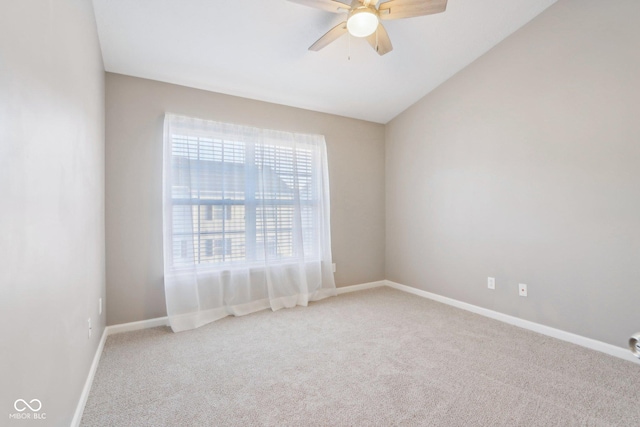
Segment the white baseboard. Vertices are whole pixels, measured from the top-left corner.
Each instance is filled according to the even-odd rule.
[[[102,335],[94,357],[78,403],[73,419],[71,423],[71,427],[77,427],[79,426],[90,391],[99,362],[108,334],[107,328],[105,328]]]
[[[387,281],[383,280],[381,281],[371,282],[362,284],[340,287],[338,287],[337,290],[338,295],[342,294],[347,293],[369,289],[385,286]]]
[[[634,357],[628,349],[620,347],[529,321],[439,295],[387,280],[379,281],[337,288],[337,295],[385,286],[452,306],[516,326],[604,353],[625,360],[640,364],[640,359]],[[105,327],[104,331],[97,349],[72,422],[71,427],[78,427],[80,423],[84,409],[107,337],[114,334],[139,330],[156,327],[169,325],[167,317],[151,319]]]
[[[386,286],[452,306],[500,321],[558,339],[607,354],[622,359],[638,364],[640,364],[640,360],[631,354],[631,352],[627,349],[561,330],[512,316],[463,302],[415,288],[386,280],[385,282]]]
[[[160,326],[168,325],[168,318],[164,317],[141,321],[109,326],[105,327],[99,344],[97,348],[78,403],[73,419],[71,423],[71,427],[79,427],[84,410],[91,388],[108,335],[109,336],[118,333],[138,330]]]
[[[107,327],[108,335],[145,329],[169,325],[168,317],[162,317],[160,318],[148,319],[146,320],[127,323],[123,324],[113,325]]]
[[[71,427],[79,427],[83,413],[104,347],[107,337],[115,334],[134,331],[156,327],[169,325],[168,317],[162,317],[121,324],[108,326],[104,330],[99,345],[97,349],[78,403],[71,425]],[[385,281],[380,281],[338,288],[336,293],[340,294],[378,287],[385,286]]]

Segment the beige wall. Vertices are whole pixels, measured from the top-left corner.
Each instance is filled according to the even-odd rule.
[[[93,358],[105,325],[105,314],[98,315],[98,300],[105,292],[104,243],[104,73],[91,2],[84,0],[13,0],[0,2],[0,421],[1,425],[37,425],[68,426],[71,422]],[[46,421],[11,420],[16,399],[40,399],[42,406],[39,415],[46,414]],[[88,338],[88,318],[93,320],[93,336]]]
[[[235,97],[153,81],[107,73],[106,82],[106,199],[108,324],[116,324],[165,316],[162,256],[162,126],[164,112],[170,112],[213,120],[281,130],[323,134],[327,140],[331,194],[332,249],[337,268],[336,279],[338,287],[384,279],[384,125]]]
[[[605,3],[593,0],[562,0],[391,122],[386,128],[386,273],[388,279],[487,308],[624,347],[630,334],[640,329],[640,122],[638,118],[640,94],[640,1],[620,0]],[[518,283],[528,283],[530,296],[521,299],[516,291]],[[496,291],[487,290],[487,276],[497,277]]]

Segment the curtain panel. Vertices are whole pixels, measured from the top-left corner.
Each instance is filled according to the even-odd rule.
[[[164,242],[164,279],[167,310],[171,327],[176,332],[195,328],[229,315],[242,315],[268,308],[274,310],[299,305],[306,306],[308,302],[336,295],[331,256],[329,189],[326,146],[323,136],[269,130],[166,114],[164,124],[163,210]]]

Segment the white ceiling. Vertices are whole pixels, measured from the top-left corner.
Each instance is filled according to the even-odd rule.
[[[383,57],[378,56],[364,40],[345,36],[319,52],[311,52],[306,49],[328,30],[343,20],[344,16],[306,7],[283,0],[93,0],[106,71],[156,80],[249,98],[382,123],[386,123],[551,5],[557,0],[449,0],[447,11],[441,14],[384,22],[395,49]]]

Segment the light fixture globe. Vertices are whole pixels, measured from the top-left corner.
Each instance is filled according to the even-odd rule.
[[[366,6],[361,6],[351,11],[347,23],[347,28],[350,34],[355,37],[367,37],[375,32],[379,24],[379,19],[376,12],[373,8]]]

